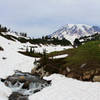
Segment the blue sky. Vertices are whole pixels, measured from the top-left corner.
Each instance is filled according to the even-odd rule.
[[[83,24],[96,25],[100,25],[100,0],[0,0],[0,24],[5,25],[11,28],[12,30],[20,32],[26,32],[30,35],[36,37],[41,37],[39,36],[50,34],[56,30],[60,27],[67,24]]]

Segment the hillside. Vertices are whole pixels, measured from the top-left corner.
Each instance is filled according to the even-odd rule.
[[[49,74],[58,73],[64,74],[65,76],[69,77],[74,78],[85,81],[94,81],[94,76],[99,76],[100,74],[100,40],[95,40],[97,41],[92,41],[86,42],[86,43],[82,45],[77,48],[71,49],[60,51],[57,52],[57,51],[50,53],[49,53],[47,57],[52,57],[52,59],[47,58],[45,57],[46,58],[41,58],[39,62],[41,64],[38,66],[41,70],[42,67],[46,72],[49,72]],[[55,56],[61,55],[65,55],[65,54],[69,55],[67,57],[55,59]],[[88,74],[88,78],[87,76]]]
[[[68,58],[67,56],[66,60],[67,62],[65,66],[71,66],[69,67],[76,70],[80,69],[81,70],[81,67],[84,63],[85,65],[83,69],[82,67],[82,69],[87,70],[93,69],[100,68],[100,41],[93,41],[89,42],[85,43],[87,44],[82,45],[79,47],[73,50],[73,54],[72,52],[71,55],[70,54]]]
[[[28,39],[28,38],[16,35],[15,33],[9,32],[4,33],[6,32],[3,33],[0,33],[0,66],[3,66],[3,68],[4,69],[0,70],[1,75],[0,73],[0,77],[6,77],[8,75],[13,73],[15,69],[16,70],[27,71],[31,72],[31,70],[34,66],[33,63],[35,59],[35,58],[30,57],[22,55],[23,54],[18,53],[18,51],[25,52],[26,52],[27,48],[30,50],[31,47],[33,47],[35,52],[42,53],[45,48],[48,53],[51,52],[56,51],[54,50],[60,51],[64,49],[73,48],[70,46],[65,46],[55,45],[51,44],[51,45],[36,44],[32,44],[28,42],[26,42],[24,43],[19,41],[18,38],[21,37],[26,40]],[[7,70],[6,72],[6,68],[8,68]]]

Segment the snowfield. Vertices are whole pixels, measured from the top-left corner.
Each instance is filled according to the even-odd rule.
[[[29,43],[21,43],[16,40],[17,41],[14,41],[8,40],[3,37],[0,36],[0,46],[3,47],[4,51],[0,51],[0,77],[4,78],[15,73],[13,72],[16,70],[18,70],[26,72],[31,72],[32,68],[34,68],[33,61],[34,63],[35,58],[29,57],[23,55],[18,53],[18,51],[25,51],[26,49],[26,47],[34,46],[34,47],[36,46],[35,51],[38,52],[42,53],[45,48],[48,53],[50,52],[57,51],[58,51],[66,49],[72,48],[72,46],[64,46],[56,45],[58,46],[50,45],[49,46],[43,45],[41,43],[41,46],[37,45],[34,45]],[[10,34],[9,32],[7,33],[5,34],[7,34],[11,35]],[[14,35],[14,36],[18,37],[15,35]],[[12,33],[11,34],[12,36]]]
[[[6,87],[3,83],[0,82],[0,100],[8,100],[8,96],[12,93],[10,88]]]
[[[62,54],[64,55],[53,56],[53,59],[64,58],[68,56],[68,54]],[[52,58],[51,56],[50,58]]]
[[[41,45],[41,47],[35,48],[35,51],[40,52],[42,53],[45,48],[46,50],[46,52],[49,53],[55,51],[61,51],[65,49],[70,49],[74,47],[70,46],[64,46],[56,45],[58,46],[53,45],[45,46],[46,45]]]
[[[29,98],[29,100],[100,100],[100,83],[84,82],[79,81],[74,79],[64,77],[64,76],[58,74],[54,74],[44,79],[52,80],[52,85],[35,94],[31,95]]]
[[[17,42],[14,42],[6,39],[2,37],[0,37],[0,44],[4,49],[4,51],[0,51],[0,77],[4,78],[14,73],[14,70],[29,71],[30,72],[33,67],[33,63],[34,59],[30,57],[27,57],[22,55],[17,52],[19,47],[21,47],[21,43]],[[3,59],[4,58],[6,59]]]

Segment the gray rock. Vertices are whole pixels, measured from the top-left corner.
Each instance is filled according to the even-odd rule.
[[[94,76],[93,81],[96,82],[100,82],[100,76]]]
[[[9,100],[28,100],[28,96],[20,94],[16,92],[12,93],[9,97]]]
[[[14,75],[10,76],[9,75],[6,79],[2,79],[2,82],[4,82],[6,86],[11,88],[13,92],[15,92],[25,95],[29,95],[35,93],[48,86],[51,84],[51,81],[44,80],[43,78],[40,78],[40,76],[33,74],[28,73],[19,71],[16,71]]]

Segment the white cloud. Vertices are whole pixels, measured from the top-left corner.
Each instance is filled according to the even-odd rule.
[[[68,23],[78,23],[91,24],[95,24],[99,25],[100,15],[99,10],[100,12],[100,0],[0,0],[0,13],[1,11],[0,18],[0,23],[6,25],[10,26],[11,27],[15,27],[12,29],[16,29],[19,31],[24,31],[32,33],[40,33],[42,36],[42,33],[50,33],[56,29],[57,25],[61,26]],[[25,30],[24,28],[25,26]]]

